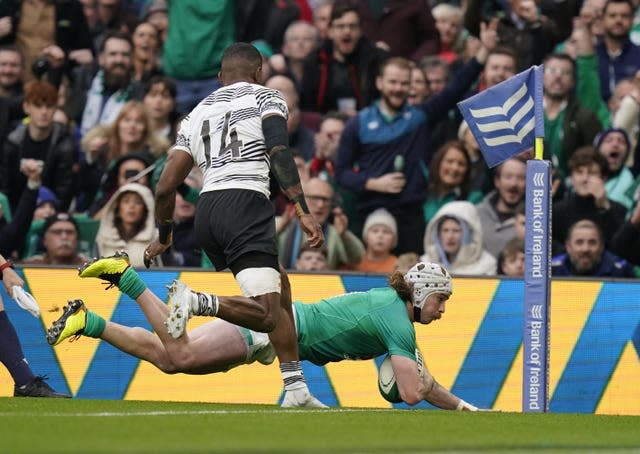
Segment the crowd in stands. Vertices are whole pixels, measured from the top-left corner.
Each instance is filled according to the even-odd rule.
[[[552,212],[553,276],[639,277],[640,271],[640,8],[638,0],[269,0],[253,2],[226,0],[12,0],[0,2],[0,226],[4,257],[26,264],[79,265],[90,257],[127,250],[134,266],[142,266],[142,251],[157,234],[154,219],[154,189],[182,118],[221,84],[217,77],[223,50],[234,41],[252,42],[263,56],[264,85],[281,91],[288,105],[288,131],[309,209],[324,229],[325,246],[311,249],[291,207],[274,181],[272,187],[280,261],[289,270],[385,272],[407,269],[419,259],[443,264],[452,274],[524,276],[525,169],[531,152],[515,156],[489,170],[470,129],[457,110],[456,103],[501,82],[532,65],[544,64],[545,157],[553,163]],[[156,266],[212,267],[194,239],[193,221],[203,172],[194,168],[177,195],[172,248],[156,260]]]

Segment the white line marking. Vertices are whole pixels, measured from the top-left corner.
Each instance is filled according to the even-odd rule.
[[[25,413],[19,412],[0,412],[0,417],[32,416],[45,417],[118,417],[141,416],[158,416],[181,415],[231,414],[257,414],[264,413],[284,415],[294,413],[334,413],[387,412],[391,411],[402,412],[406,412],[406,410],[400,409],[300,409],[282,409],[279,408],[271,410],[187,410],[171,411],[167,410],[155,411],[115,412],[90,412],[84,413],[80,412],[72,413],[48,412],[29,412]]]

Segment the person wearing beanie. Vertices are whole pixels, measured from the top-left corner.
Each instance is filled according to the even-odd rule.
[[[59,212],[45,219],[42,228],[42,242],[45,252],[41,254],[34,255],[23,260],[22,264],[71,265],[78,266],[90,259],[78,252],[79,227],[75,219],[69,214],[65,212]]]
[[[33,221],[43,220],[55,214],[57,211],[59,201],[54,192],[46,186],[42,186],[39,188],[38,197],[36,203],[36,208],[33,217]]]
[[[398,242],[398,231],[395,219],[387,209],[379,208],[368,215],[365,221],[363,229],[363,240],[365,244],[365,254],[362,260],[351,268],[349,268],[357,271],[386,273],[394,271],[397,263],[397,256],[392,253]]]
[[[626,164],[631,148],[629,137],[624,129],[612,127],[604,130],[597,135],[594,140],[594,145],[599,153],[605,157],[607,161],[609,174],[605,184],[605,188],[608,198],[620,203],[629,209],[633,206],[633,194],[629,194],[629,188],[634,185],[635,178]]]

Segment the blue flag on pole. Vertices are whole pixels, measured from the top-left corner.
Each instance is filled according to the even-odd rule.
[[[542,100],[542,65],[532,67],[486,90],[458,103],[458,107],[479,145],[488,167],[493,167],[512,156],[533,148],[536,137],[544,137],[544,124]]]

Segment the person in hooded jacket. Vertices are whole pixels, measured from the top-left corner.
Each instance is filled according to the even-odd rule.
[[[424,237],[424,244],[425,254],[419,259],[438,263],[450,270],[452,274],[467,275],[492,275],[496,273],[497,265],[496,258],[483,248],[483,237],[482,226],[475,206],[467,201],[453,201],[445,205],[437,212],[428,225]]]

